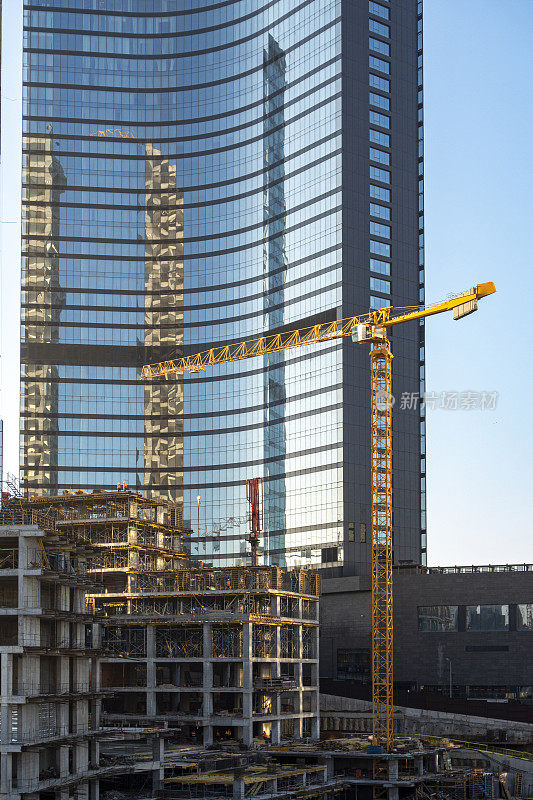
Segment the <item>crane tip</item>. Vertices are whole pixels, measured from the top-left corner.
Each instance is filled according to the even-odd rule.
[[[476,287],[476,296],[478,299],[492,294],[496,292],[496,288],[494,282],[485,282],[487,283],[478,284]]]

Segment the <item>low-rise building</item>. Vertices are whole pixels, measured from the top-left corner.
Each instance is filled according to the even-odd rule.
[[[396,569],[393,576],[394,628],[394,681],[398,688],[440,691],[458,697],[518,700],[531,700],[533,696],[531,657],[533,650],[533,564],[495,566],[407,567]],[[365,682],[370,682],[371,588],[368,578],[347,577],[322,580],[320,675],[325,678]]]

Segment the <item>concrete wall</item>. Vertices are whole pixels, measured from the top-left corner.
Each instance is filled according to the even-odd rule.
[[[461,739],[497,737],[503,730],[506,736],[505,743],[518,744],[525,744],[533,742],[533,726],[524,723],[426,710],[395,706],[395,731],[397,735],[430,736],[448,736]],[[372,706],[370,702],[349,698],[320,694],[321,726],[322,731],[332,730],[341,731],[359,732],[368,734],[372,733]]]

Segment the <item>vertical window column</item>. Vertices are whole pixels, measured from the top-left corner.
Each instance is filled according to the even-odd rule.
[[[376,275],[391,277],[392,228],[390,224],[383,224],[383,220],[391,223],[391,132],[390,105],[391,101],[390,24],[390,7],[387,0],[376,2],[369,0],[369,167],[370,255],[369,265],[370,273],[370,309],[377,309],[390,305],[391,282]],[[381,54],[379,58],[373,56],[377,52]]]
[[[418,105],[418,165],[419,183],[418,222],[419,250],[418,257],[419,279],[419,303],[425,303],[424,241],[424,142],[423,119],[423,0],[418,0],[417,9]],[[421,539],[421,564],[427,564],[427,531],[426,508],[426,428],[425,405],[420,401],[420,435],[421,457],[420,492],[421,502],[420,517]],[[422,320],[419,325],[420,383],[419,393],[421,401],[425,393],[425,327]]]

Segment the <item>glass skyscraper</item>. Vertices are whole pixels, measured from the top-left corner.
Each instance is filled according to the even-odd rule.
[[[143,384],[139,379],[142,364],[226,343],[346,317],[384,305],[406,306],[423,302],[422,3],[415,0],[306,0],[294,4],[281,0],[25,0],[24,22],[21,474],[23,487],[32,494],[115,486],[119,482],[172,499],[196,534],[192,553],[215,563],[242,563],[248,558],[246,478],[263,478],[263,561],[283,565],[319,565],[331,574],[366,574],[370,559],[370,435],[368,347],[341,340],[213,368],[207,372]],[[425,559],[424,414],[413,399],[424,385],[424,327],[415,323],[394,329],[394,554],[397,562]]]

